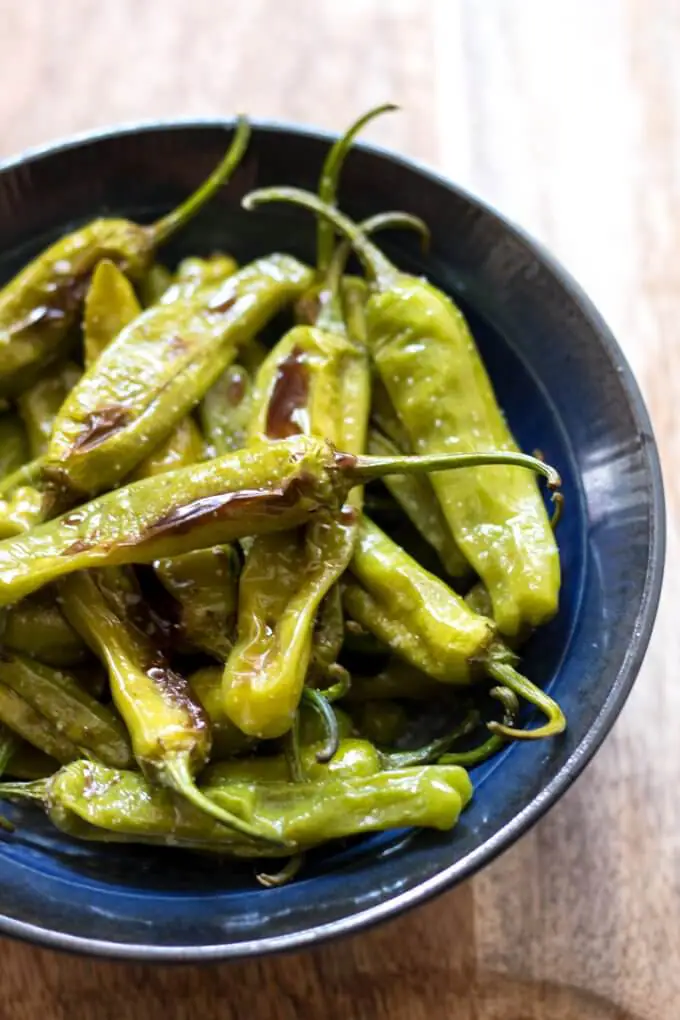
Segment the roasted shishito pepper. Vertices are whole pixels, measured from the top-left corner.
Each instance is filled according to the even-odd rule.
[[[464,768],[435,765],[366,774],[363,770],[354,775],[351,770],[320,780],[297,784],[279,780],[263,781],[247,773],[240,781],[230,776],[225,780],[215,779],[200,791],[219,811],[232,813],[243,820],[243,825],[266,836],[260,842],[222,826],[189,803],[180,801],[171,791],[150,784],[141,774],[116,770],[82,760],[67,766],[48,779],[25,784],[8,782],[0,783],[0,796],[18,800],[29,799],[42,803],[53,823],[65,833],[86,840],[147,843],[197,849],[230,856],[275,857],[306,850],[332,839],[411,826],[429,827],[445,831],[453,827],[472,795],[472,786]]]
[[[517,451],[517,447],[494,396],[491,383],[463,315],[446,295],[423,279],[401,272],[368,240],[351,220],[311,195],[293,188],[274,188],[254,192],[243,200],[247,209],[269,201],[292,201],[326,218],[351,241],[370,278],[370,295],[366,304],[367,342],[376,367],[416,453],[498,450]],[[491,596],[496,624],[502,633],[512,636],[524,625],[539,626],[557,612],[560,582],[559,554],[544,504],[535,480],[509,463],[488,472],[475,470],[456,475],[440,474],[431,480],[456,543],[483,581]]]
[[[98,262],[106,258],[116,263],[132,280],[141,278],[149,266],[154,249],[177,230],[209,200],[229,177],[240,161],[248,142],[249,128],[245,120],[241,118],[229,150],[222,162],[198,190],[178,208],[151,226],[141,226],[123,219],[99,219],[62,238],[37,257],[0,291],[0,396],[14,397],[33,383],[49,364],[63,357],[77,337],[73,329],[88,288],[91,274]]]
[[[58,507],[108,489],[119,483],[166,438],[176,424],[188,414],[238,352],[275,313],[309,285],[312,271],[290,256],[272,255],[238,271],[222,283],[204,286],[191,295],[150,307],[122,330],[95,361],[69,395],[56,418],[42,473],[52,493],[52,503]]]
[[[72,625],[107,667],[113,700],[127,728],[137,763],[151,780],[169,788],[223,824],[255,840],[267,837],[245,820],[207,799],[196,787],[193,776],[208,760],[210,749],[210,728],[200,703],[194,699],[188,682],[171,668],[153,638],[155,633],[147,618],[140,627],[133,614],[143,612],[143,603],[133,577],[116,569],[108,585],[106,571],[78,572],[60,583],[60,593],[64,612]]]
[[[285,440],[257,444],[218,459],[143,480],[101,496],[60,517],[0,543],[0,605],[8,605],[51,581],[88,567],[142,563],[259,534],[290,529],[309,522],[311,516],[321,510],[340,510],[351,488],[392,473],[408,474],[510,463],[542,474],[552,487],[560,485],[557,471],[532,456],[513,452],[393,457],[355,456],[339,451],[325,441],[297,435]]]

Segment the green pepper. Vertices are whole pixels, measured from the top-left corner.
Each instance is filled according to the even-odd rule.
[[[118,334],[69,395],[56,421],[43,472],[57,506],[84,494],[93,494],[114,486],[166,437],[174,425],[190,411],[246,342],[281,307],[308,284],[311,271],[289,256],[272,256],[249,265],[223,283],[200,289],[193,296],[152,306]]]
[[[365,777],[374,776],[382,770],[380,754],[370,741],[347,737],[340,740],[337,752],[328,763],[318,763],[317,752],[323,741],[315,741],[301,748],[301,758],[306,782],[321,782],[333,777]],[[287,784],[290,780],[288,763],[285,755],[270,755],[214,763],[208,766],[201,776],[201,785],[204,790],[234,782],[239,783],[248,782],[265,783],[278,782]]]
[[[186,467],[196,463],[203,459],[204,449],[203,437],[196,423],[191,416],[187,416],[177,423],[164,441],[138,465],[129,477],[130,482],[145,478],[150,478],[181,467]]]
[[[42,717],[53,730],[72,744],[77,750],[76,755],[70,755],[69,760],[87,751],[105,763],[117,767],[128,767],[133,761],[124,728],[111,710],[94,699],[70,673],[55,669],[4,648],[0,657],[0,686],[12,692]],[[53,753],[49,748],[35,744],[48,753]],[[27,733],[21,733],[25,738],[31,740]],[[4,719],[9,726],[13,725],[9,719]]]
[[[174,790],[196,806],[239,832],[257,839],[260,835],[252,826],[207,800],[195,785],[193,776],[208,760],[210,749],[210,733],[207,720],[199,704],[193,700],[188,682],[172,669],[148,633],[145,620],[143,631],[131,621],[131,611],[142,604],[133,577],[118,569],[108,576],[106,571],[78,572],[61,582],[60,591],[64,612],[71,623],[107,667],[113,700],[128,730],[136,761],[149,778]]]
[[[254,377],[266,356],[266,350],[256,341],[252,341],[239,355],[240,363],[230,365],[205,395],[199,407],[199,416],[206,439],[213,454],[219,456],[242,448],[247,443],[247,435],[253,408],[254,388]]]
[[[240,755],[254,747],[256,741],[244,734],[225,716],[222,705],[222,668],[218,666],[207,666],[196,671],[187,678],[191,690],[204,711],[210,723],[212,741],[210,757],[212,761],[220,761],[233,756]]]
[[[12,475],[26,463],[31,455],[28,437],[24,426],[19,418],[11,413],[5,413],[0,416],[0,480]]]
[[[89,366],[93,364],[118,334],[141,314],[142,309],[131,283],[115,262],[104,258],[96,267],[85,299],[83,325],[85,365]]]
[[[155,262],[148,270],[138,284],[139,299],[143,307],[146,308],[160,301],[173,283],[173,274],[165,265]]]
[[[8,608],[3,619],[1,637],[2,645],[12,650],[34,658],[50,667],[70,667],[82,664],[88,657],[87,648],[66,620],[48,589],[44,589]]]
[[[15,396],[33,383],[49,364],[65,356],[77,336],[73,329],[82,306],[91,274],[98,262],[105,258],[111,259],[132,279],[139,279],[148,268],[154,249],[180,227],[206,203],[229,177],[240,161],[248,141],[249,129],[247,123],[240,119],[231,147],[222,162],[198,190],[178,208],[152,226],[141,226],[122,219],[99,219],[60,239],[28,265],[0,291],[0,396]]]
[[[42,378],[19,396],[17,404],[27,431],[31,458],[37,458],[43,455],[47,448],[56,416],[68,394],[80,378],[81,370],[73,362],[65,362],[48,376]]]
[[[559,475],[543,462],[523,454],[436,455],[428,457],[374,458],[341,453],[325,441],[297,435],[291,439],[259,444],[209,462],[146,479],[103,495],[60,517],[0,543],[0,606],[16,601],[50,581],[88,567],[152,562],[159,559],[257,534],[290,529],[314,519],[320,527],[319,509],[338,510],[343,504],[352,487],[392,473],[417,473],[507,462],[509,456],[512,462],[543,474],[552,486],[559,484]]]
[[[206,652],[223,663],[231,651],[235,630],[240,564],[238,555],[232,546],[215,546],[169,559],[157,560],[154,565],[157,576],[165,588],[179,604],[179,630],[190,645]]]
[[[493,731],[510,737],[535,739],[558,734],[566,727],[564,715],[554,701],[514,668],[514,658],[504,642],[496,636],[491,620],[479,614],[435,576],[429,573],[364,516],[350,570],[360,583],[349,582],[344,586],[343,597],[347,612],[410,664],[444,684],[467,685],[483,674],[490,677],[540,709],[548,719],[544,725],[532,730],[509,729],[498,723],[489,724]],[[480,628],[486,628],[483,637]]]
[[[314,196],[290,187],[252,192],[243,202],[247,209],[268,201],[291,201],[325,217],[350,240],[371,278],[371,295],[366,305],[368,342],[374,362],[394,406],[407,431],[414,451],[421,454],[450,451],[518,450],[496,401],[491,384],[462,314],[448,297],[426,281],[397,270],[348,218],[322,203]],[[502,633],[514,635],[525,622],[535,627],[551,618],[557,610],[560,582],[559,555],[545,507],[534,479],[509,464],[487,472],[469,471],[455,477],[445,474],[433,477],[433,484],[455,542],[486,585],[493,601],[495,622]]]
[[[493,637],[493,626],[490,620],[470,610],[462,599],[442,581],[427,571],[364,516],[360,523],[358,539],[351,564],[351,571],[358,584],[351,581],[344,588],[344,606],[350,615],[392,649],[415,666],[441,682],[452,684],[471,683],[473,666]]]
[[[168,288],[162,298],[164,302],[174,301],[179,297],[190,296],[205,285],[210,284],[220,283],[236,273],[239,268],[238,264],[232,256],[220,252],[216,252],[207,258],[189,257],[182,260],[178,265],[172,287]]]
[[[63,764],[79,759],[83,754],[78,746],[61,733],[38,711],[13,690],[0,682],[0,722],[33,746]]]
[[[11,495],[5,498],[0,498],[0,540],[22,534],[42,521],[42,494],[31,485],[16,487]]]
[[[319,845],[331,839],[412,826],[449,830],[473,795],[468,773],[454,766],[428,766],[384,772],[369,776],[340,776],[316,783],[295,784],[280,782],[228,782],[208,788],[204,794],[220,809],[238,812],[251,826],[266,834],[271,842],[257,842],[218,824],[169,791],[150,784],[141,774],[111,769],[88,761],[72,763],[47,780],[24,784],[7,782],[0,784],[0,796],[18,800],[29,799],[42,803],[53,823],[65,833],[82,839],[150,843],[181,846],[243,857],[277,856]]]
[[[385,479],[384,484],[420,534],[435,550],[445,570],[452,578],[460,580],[466,578],[470,572],[470,567],[453,540],[429,479],[424,477],[394,475]],[[403,450],[376,429],[370,428],[367,447],[370,454],[379,456],[395,454],[399,452],[409,452],[408,448]]]

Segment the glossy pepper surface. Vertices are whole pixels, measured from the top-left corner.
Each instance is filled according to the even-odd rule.
[[[390,473],[426,472],[505,462],[509,454],[437,455],[426,457],[375,458],[341,453],[325,441],[299,436],[286,440],[256,445],[203,464],[178,470],[135,483],[102,496],[50,522],[32,528],[30,532],[0,542],[0,606],[14,602],[52,580],[83,568],[147,562],[256,534],[286,530],[308,522],[316,510],[341,508],[351,488]],[[513,462],[542,474],[555,486],[560,478],[547,464],[526,455],[514,454]]]
[[[397,270],[349,219],[295,188],[257,191],[243,200],[249,209],[264,201],[292,200],[327,218],[350,239],[371,278],[371,294],[366,305],[367,338],[373,360],[416,453],[518,450],[496,401],[493,389],[464,317],[451,300],[430,283]],[[482,579],[491,594],[496,624],[502,632],[513,636],[525,622],[533,626],[546,622],[557,611],[560,580],[558,551],[543,500],[534,479],[509,464],[487,472],[474,470],[460,475],[437,475],[432,481],[456,544]]]
[[[415,825],[450,830],[473,791],[465,770],[451,766],[430,766],[379,773],[373,776],[337,777],[320,783],[228,782],[205,789],[205,794],[221,809],[237,812],[271,842],[256,842],[226,828],[177,798],[172,792],[150,785],[140,773],[123,772],[81,760],[61,770],[52,778],[31,784],[0,783],[0,796],[34,799],[44,804],[54,825],[77,838],[105,841],[147,842],[192,847],[235,856],[279,856],[295,849],[306,849],[331,839]]]
[[[0,643],[10,649],[37,659],[50,667],[69,667],[81,665],[87,658],[87,648],[65,618],[56,601],[56,596],[50,589],[46,588],[7,608],[0,630]]]
[[[132,279],[140,278],[148,268],[154,249],[204,205],[228,178],[240,160],[248,141],[249,129],[245,121],[241,120],[229,151],[222,162],[204,184],[177,209],[152,226],[140,226],[124,219],[99,219],[60,239],[30,263],[0,291],[0,396],[15,396],[34,382],[49,364],[63,357],[77,340],[75,325],[95,266],[105,257],[114,262]]]
[[[157,560],[154,565],[159,580],[178,604],[178,622],[180,633],[190,646],[206,652],[223,663],[232,649],[235,632],[240,566],[239,556],[232,546],[220,545],[169,559]]]
[[[43,473],[52,488],[57,506],[80,496],[95,494],[120,482],[134,467],[159,445],[177,423],[198,402],[239,350],[277,310],[301,292],[311,279],[309,270],[290,256],[272,256],[248,266],[221,284],[168,304],[155,304],[121,331],[88,370],[66,400],[55,423]]]

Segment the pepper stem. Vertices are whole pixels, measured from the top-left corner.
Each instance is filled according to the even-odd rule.
[[[304,852],[293,855],[279,871],[273,874],[262,872],[256,872],[255,877],[258,882],[266,888],[278,888],[292,881],[298,874],[304,862],[305,858]]]
[[[339,743],[339,733],[337,719],[329,701],[324,695],[315,689],[307,687],[303,689],[302,698],[319,716],[326,732],[326,742],[316,755],[316,759],[319,764],[327,764],[337,752]]]
[[[226,154],[207,179],[180,205],[150,227],[154,245],[157,246],[165,241],[198,212],[216,193],[223,184],[227,182],[239,164],[246,150],[250,136],[250,126],[244,116],[239,116],[232,142]]]
[[[251,210],[262,204],[274,202],[285,202],[300,206],[326,219],[342,234],[347,237],[365,267],[367,274],[382,287],[388,286],[400,275],[398,270],[376,246],[371,243],[356,223],[336,209],[326,204],[313,194],[299,188],[283,187],[259,189],[250,193],[241,200],[244,209]]]
[[[535,457],[518,451],[500,451],[452,454],[434,454],[415,456],[399,456],[381,457],[357,456],[353,464],[347,467],[347,471],[357,483],[373,480],[393,474],[417,474],[443,470],[496,465],[517,466],[532,470],[546,479],[548,487],[552,490],[558,488],[561,484],[560,476],[556,469]]]
[[[347,156],[356,137],[368,123],[387,112],[392,112],[398,109],[396,105],[389,103],[373,108],[356,120],[332,146],[324,162],[319,182],[318,191],[319,199],[330,206],[335,206],[339,179]],[[334,244],[334,232],[332,224],[328,219],[320,218],[317,227],[317,269],[321,275],[328,270],[332,259]]]
[[[321,296],[321,309],[315,325],[322,329],[332,329],[344,325],[340,299],[340,288],[345,266],[351,250],[351,244],[345,241],[337,247],[327,268],[325,288]],[[365,220],[359,225],[359,229],[367,235],[386,229],[412,229],[420,233],[424,249],[429,246],[430,232],[425,222],[414,215],[399,211],[384,211]]]
[[[547,723],[537,728],[528,730],[496,722],[487,723],[489,730],[494,734],[517,739],[541,739],[562,733],[566,727],[566,720],[560,706],[543,691],[516,670],[511,665],[492,656],[486,663],[486,669],[489,675],[520,697],[539,708],[547,718]]]
[[[479,713],[474,709],[469,711],[459,725],[448,734],[434,740],[420,748],[408,751],[379,752],[383,767],[388,770],[420,766],[440,759],[442,755],[446,753],[454,742],[472,732],[480,722]]]
[[[494,734],[477,747],[467,751],[446,753],[437,759],[437,764],[462,766],[467,769],[477,766],[495,755],[506,746],[507,741],[499,734]]]
[[[258,828],[239,818],[231,812],[221,808],[208,797],[198,789],[190,773],[186,757],[177,757],[163,766],[163,776],[168,786],[199,810],[213,818],[228,828],[260,843],[268,843],[284,846],[284,842],[263,834]]]

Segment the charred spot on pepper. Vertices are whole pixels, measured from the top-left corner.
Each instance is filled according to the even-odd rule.
[[[86,416],[83,422],[83,430],[73,442],[72,447],[73,452],[86,452],[96,447],[124,428],[130,420],[130,410],[119,405],[110,405],[91,412]]]
[[[167,663],[159,659],[146,668],[146,674],[160,692],[170,701],[187,713],[195,730],[203,730],[207,728],[207,722],[204,711],[193,700],[191,688],[187,680],[170,668]]]
[[[244,399],[246,393],[247,379],[245,371],[236,366],[232,372],[226,391],[226,398],[229,404],[233,407],[238,407]]]
[[[305,354],[297,345],[281,363],[278,368],[267,410],[265,430],[267,437],[274,439],[283,439],[300,434],[304,431],[297,419],[297,413],[307,406],[309,394],[309,369],[305,361]]]
[[[82,539],[77,539],[60,554],[63,556],[74,556],[92,549],[96,543]]]
[[[318,481],[312,473],[303,472],[283,486],[267,489],[240,490],[204,497],[173,509],[146,527],[143,534],[133,544],[153,540],[167,533],[186,534],[195,528],[232,515],[243,516],[249,506],[255,512],[270,517],[290,509],[302,498],[314,493]]]

